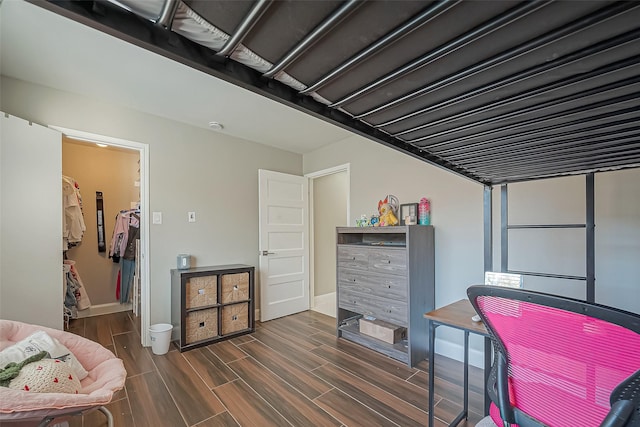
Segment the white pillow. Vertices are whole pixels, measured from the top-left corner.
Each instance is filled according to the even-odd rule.
[[[81,381],[89,374],[69,349],[62,344],[56,339],[50,336],[45,331],[38,331],[19,342],[0,351],[0,368],[4,368],[8,364],[12,362],[18,363],[42,351],[47,351],[50,355],[52,359],[56,359],[68,363],[75,373],[77,378]]]

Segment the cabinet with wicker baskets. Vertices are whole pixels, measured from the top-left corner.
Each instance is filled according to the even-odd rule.
[[[254,267],[246,265],[222,265],[216,266],[171,270],[171,290],[172,298],[171,313],[172,325],[178,330],[177,345],[180,352],[255,331],[254,306]]]

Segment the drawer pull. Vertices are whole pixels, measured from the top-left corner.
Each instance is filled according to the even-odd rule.
[[[199,325],[200,329],[201,328],[205,326],[205,322],[200,322]]]
[[[238,316],[237,315],[233,315],[232,318],[233,322],[234,321],[238,320]]]
[[[355,283],[356,282],[356,278],[354,278],[351,280]]]
[[[392,262],[389,260],[385,260],[386,263],[389,264]]]
[[[238,285],[234,285],[233,290],[238,290]]]

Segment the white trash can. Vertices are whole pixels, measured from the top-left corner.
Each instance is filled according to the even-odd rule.
[[[162,324],[154,324],[150,326],[149,330],[151,338],[152,346],[152,350],[153,354],[160,355],[166,354],[168,352],[170,344],[172,331],[173,327],[172,324],[160,323]]]

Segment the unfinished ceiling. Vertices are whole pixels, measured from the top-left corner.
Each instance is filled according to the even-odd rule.
[[[640,166],[640,2],[582,1],[305,1],[174,0],[40,1],[36,4],[326,120],[408,154],[487,185],[569,174]]]

